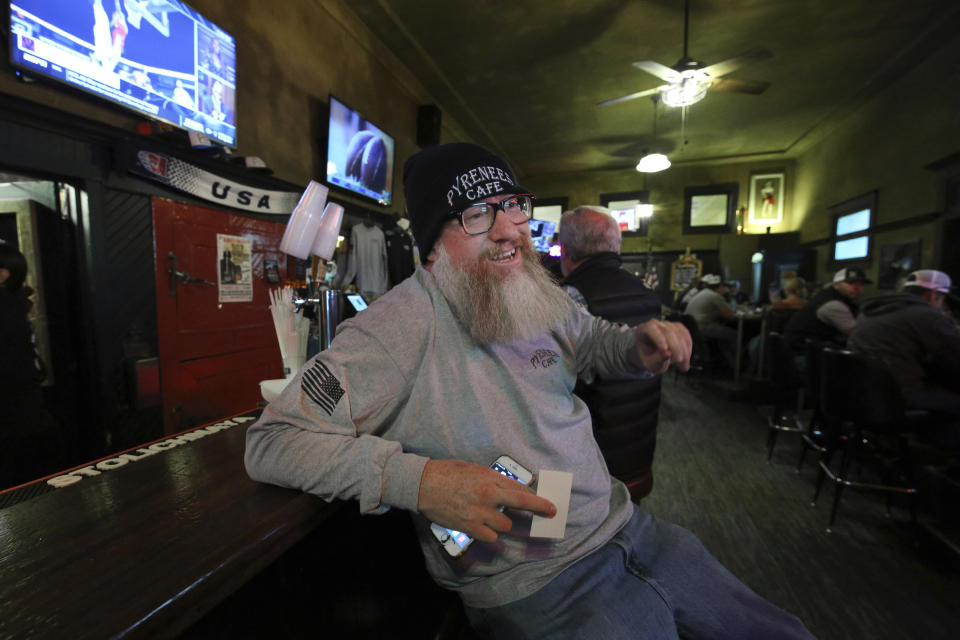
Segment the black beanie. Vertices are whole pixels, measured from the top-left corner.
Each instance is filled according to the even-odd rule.
[[[460,210],[473,203],[494,195],[530,193],[527,189],[517,185],[514,175],[505,161],[483,148],[472,143],[451,143],[427,148],[410,157],[405,163],[403,181],[408,216],[421,259],[424,264],[441,231],[442,226],[450,217],[450,213]]]

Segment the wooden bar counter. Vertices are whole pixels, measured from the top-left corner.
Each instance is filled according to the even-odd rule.
[[[0,494],[0,638],[113,638],[176,637],[320,524],[340,507],[302,493],[250,481],[242,465],[245,433],[258,414],[252,412],[180,434]]]

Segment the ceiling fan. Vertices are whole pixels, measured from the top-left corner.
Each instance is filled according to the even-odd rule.
[[[684,33],[683,56],[672,68],[651,60],[633,62],[634,66],[664,80],[667,84],[651,89],[600,102],[597,106],[604,106],[660,93],[664,104],[676,107],[687,106],[701,100],[706,94],[707,90],[759,94],[767,89],[770,82],[733,79],[722,77],[748,63],[771,58],[773,54],[764,49],[751,49],[727,60],[708,66],[688,56],[689,0],[684,2]]]

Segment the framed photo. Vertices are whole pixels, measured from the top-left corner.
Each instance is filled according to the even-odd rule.
[[[918,269],[920,265],[921,253],[920,254],[921,245],[919,239],[918,241],[883,245],[879,252],[879,266],[877,284],[878,289],[896,289],[901,279],[913,271]]]
[[[568,197],[558,197],[556,198],[535,198],[533,202],[534,209],[533,213],[533,217],[539,220],[551,221],[559,224],[562,214],[567,210],[568,202]]]
[[[688,187],[684,189],[684,205],[683,234],[718,233],[726,233],[732,231],[738,197],[739,186],[735,183],[699,187]]]
[[[650,209],[637,206],[649,204],[649,191],[643,190],[639,191],[600,194],[601,206],[608,208],[613,216],[617,219],[623,236],[644,236],[648,235]]]
[[[750,179],[750,192],[748,214],[748,223],[753,224],[761,224],[778,223],[783,220],[783,214],[784,186],[785,178],[783,173],[755,174]]]

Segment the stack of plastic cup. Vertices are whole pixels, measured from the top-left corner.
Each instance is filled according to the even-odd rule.
[[[331,202],[326,205],[311,251],[312,254],[326,260],[332,259],[336,247],[340,229],[343,219],[344,210],[342,206]]]
[[[329,188],[317,182],[311,181],[293,211],[282,238],[280,245],[280,250],[301,259],[307,259],[310,254],[320,228]]]

